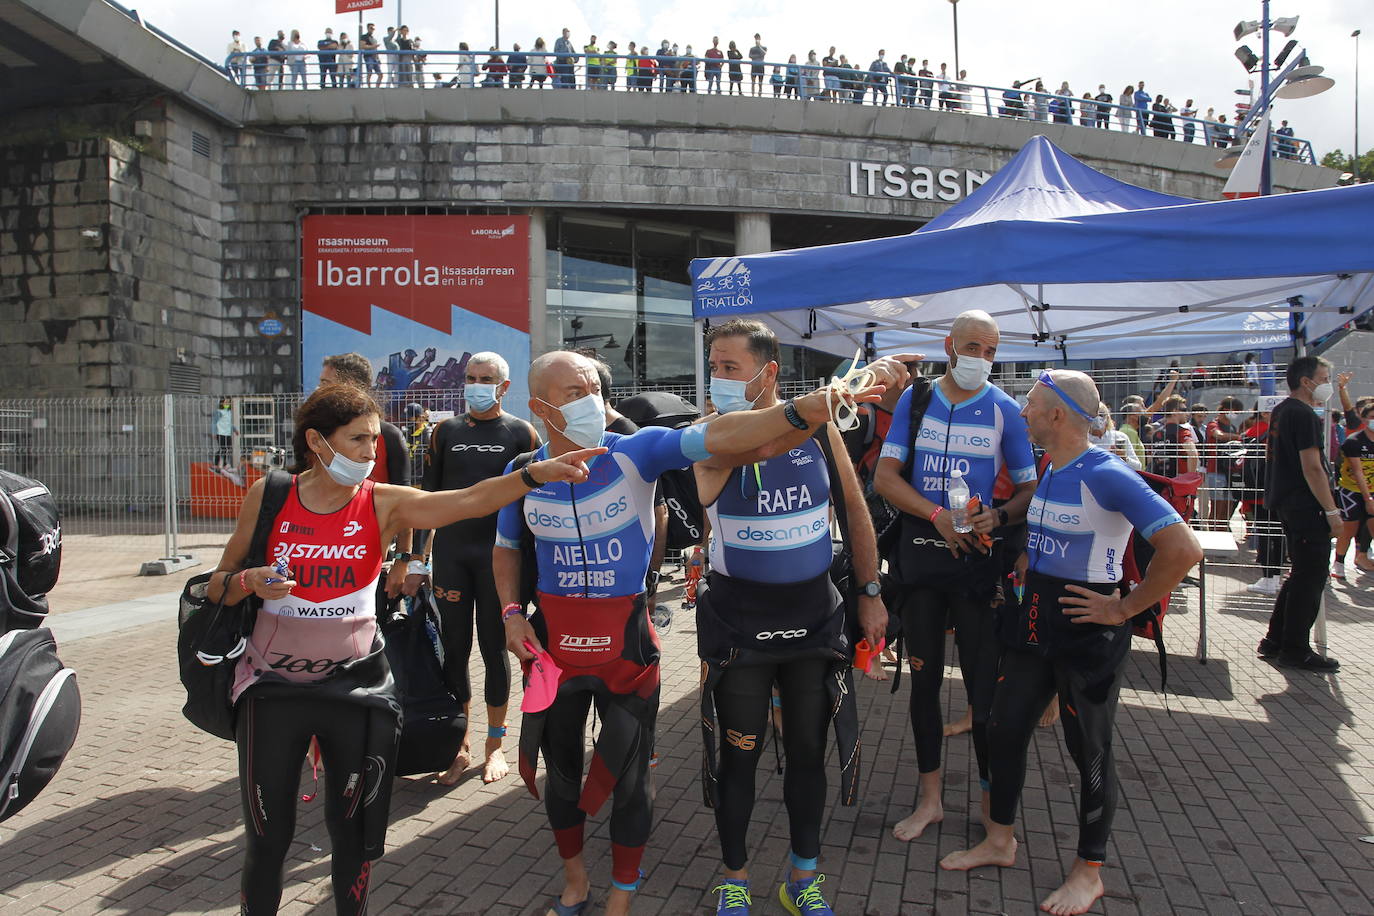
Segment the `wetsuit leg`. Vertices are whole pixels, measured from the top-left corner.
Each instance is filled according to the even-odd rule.
[[[639,879],[640,865],[652,826],[652,803],[648,787],[649,762],[654,743],[654,729],[652,721],[646,725],[628,714],[626,710],[616,707],[614,699],[602,690],[595,695],[598,713],[602,720],[602,728],[625,728],[637,731],[625,769],[615,784],[609,821],[609,830],[612,852],[612,880],[623,885],[636,885]]]
[[[1078,856],[1086,861],[1100,863],[1105,862],[1106,845],[1113,820],[1117,799],[1116,777],[1112,749],[1114,721],[1121,680],[1119,667],[1104,678],[1087,683],[1080,672],[1061,662],[1056,664],[1055,678],[1060,697],[1061,717],[1066,745],[1078,768],[1080,777],[1079,831]]]
[[[478,594],[469,571],[469,565],[453,546],[441,543],[435,545],[431,558],[433,570],[434,592],[442,626],[441,638],[444,651],[444,677],[450,691],[464,705],[470,701],[472,692],[469,674],[469,662],[473,635],[473,610]],[[490,554],[486,564],[490,568]]]
[[[477,641],[485,672],[484,699],[489,708],[506,706],[509,700],[511,671],[509,657],[505,644],[505,628],[500,618],[501,604],[495,585],[489,548],[484,562],[470,561],[468,571],[474,597]]]
[[[236,730],[241,796],[246,838],[244,867],[241,880],[241,903],[243,916],[268,916],[277,912],[283,888],[285,860],[294,832],[301,767],[315,725],[294,702],[278,700],[263,701],[255,698],[251,689],[239,700]]]
[[[562,859],[573,858],[582,852],[585,814],[579,807],[584,757],[586,717],[591,705],[592,695],[590,690],[558,695],[547,713],[541,747],[545,761],[547,775],[544,796],[546,812]]]
[[[944,669],[945,635],[949,598],[945,593],[927,588],[916,588],[907,591],[903,601],[901,615],[911,677],[910,713],[919,772],[928,773],[940,769],[943,738],[943,726],[940,705],[940,695]]]
[[[1025,777],[1027,749],[1045,707],[1057,690],[1054,665],[1039,654],[1010,648],[1003,654],[987,728],[991,820],[1002,825],[1013,825]]]
[[[725,868],[734,870],[744,868],[748,858],[747,833],[756,794],[755,773],[764,743],[776,667],[769,664],[724,669],[715,691],[715,702],[720,737],[719,764],[717,773],[719,798],[714,810]],[[793,763],[789,746],[788,759],[789,775]],[[784,714],[789,710],[784,699]],[[791,730],[785,722],[784,733]]]
[[[988,782],[987,753],[987,723],[991,710],[1001,649],[996,626],[996,613],[987,603],[964,595],[950,597],[956,621],[956,643],[961,671],[972,715],[972,739],[981,783],[986,790]]]
[[[822,659],[802,659],[778,665],[777,674],[782,703],[783,741],[787,763],[784,775],[784,799],[789,818],[792,853],[800,859],[816,859],[820,852],[820,833],[826,805],[826,787],[825,756],[830,715],[827,674],[832,662]]]

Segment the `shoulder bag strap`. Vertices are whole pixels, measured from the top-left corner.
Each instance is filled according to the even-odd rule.
[[[908,447],[908,455],[901,472],[900,476],[903,481],[909,481],[915,465],[916,446],[915,441],[933,395],[934,382],[924,376],[916,376],[912,382],[912,394],[909,413],[908,434],[912,439],[912,443],[902,443]]]
[[[267,545],[272,525],[286,502],[293,483],[293,476],[284,471],[273,469],[268,472],[265,482],[262,500],[246,560],[246,568],[265,565]]]
[[[844,553],[848,556],[852,557],[845,495],[841,478],[837,470],[836,463],[829,438],[829,424],[822,424],[812,436],[816,441],[822,452],[827,466],[831,495],[831,501],[838,519]]]

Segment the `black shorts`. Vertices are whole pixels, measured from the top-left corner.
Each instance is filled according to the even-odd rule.
[[[1337,487],[1338,506],[1342,520],[1348,522],[1361,522],[1371,518],[1365,508],[1363,496],[1360,492],[1348,490],[1344,487]]]

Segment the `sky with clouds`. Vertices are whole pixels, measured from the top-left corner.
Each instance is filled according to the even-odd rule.
[[[1250,79],[1233,56],[1235,23],[1260,17],[1260,0],[1049,0],[1039,3],[1013,3],[1006,0],[962,0],[958,5],[960,63],[973,83],[1006,86],[1014,79],[1040,77],[1051,90],[1066,80],[1079,96],[1103,83],[1115,94],[1127,83],[1145,79],[1149,90],[1165,94],[1178,107],[1192,97],[1202,112],[1211,106],[1232,116],[1235,94]],[[814,49],[822,56],[830,45],[865,65],[884,47],[890,63],[905,54],[953,65],[952,5],[946,0],[867,2],[858,16],[828,0],[743,0],[727,3],[698,0],[519,0],[500,5],[500,44],[528,46],[542,36],[550,46],[565,26],[580,49],[591,32],[606,40],[658,43],[665,38],[702,54],[714,35],[747,49],[755,32],[761,33],[773,61]],[[1374,3],[1369,0],[1273,0],[1271,16],[1300,16],[1295,37],[1337,85],[1323,95],[1276,104],[1275,118],[1288,118],[1298,135],[1311,139],[1319,156],[1337,147],[1348,153],[1354,142],[1356,40],[1350,32],[1362,27],[1362,148],[1374,148]],[[299,29],[310,43],[327,27],[354,33],[358,16],[334,14],[334,0],[251,0],[206,4],[174,0],[123,0],[156,25],[212,59],[221,60],[231,30],[268,37],[278,29]],[[494,43],[496,0],[457,4],[449,0],[390,0],[365,16],[382,30],[401,16],[430,51],[455,48],[460,40],[482,49]],[[1259,53],[1258,34],[1242,40]],[[1275,53],[1287,39],[1273,32]]]

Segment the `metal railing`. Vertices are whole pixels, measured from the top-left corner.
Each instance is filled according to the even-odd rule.
[[[247,51],[227,56],[223,70],[238,84],[254,90],[381,88],[390,89],[554,89],[600,91],[706,93],[773,97],[781,101],[846,103],[926,109],[1116,131],[1225,148],[1249,136],[1236,137],[1233,124],[1055,93],[975,84],[949,77],[909,75],[861,68],[829,67],[816,63],[711,59],[697,56],[647,54],[634,56],[599,52],[557,54],[552,51],[359,50],[355,47],[338,50]],[[1315,165],[1312,143],[1298,136],[1274,136],[1273,156]]]

